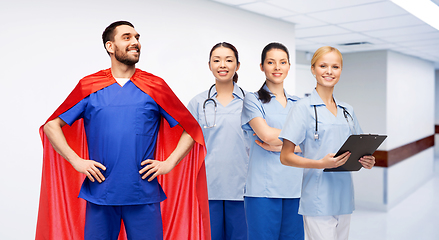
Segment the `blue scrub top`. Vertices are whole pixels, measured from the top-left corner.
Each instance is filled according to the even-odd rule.
[[[315,89],[310,96],[299,101],[293,109],[289,113],[285,127],[281,131],[280,138],[286,139],[297,145],[299,145],[305,158],[318,160],[330,153],[336,153],[350,135],[353,134],[350,128],[355,129],[355,134],[361,134],[362,132],[352,107],[349,105],[334,98],[337,108],[337,116],[334,116],[326,107],[326,106]],[[323,172],[323,169],[304,169],[304,175],[302,193],[299,210],[299,214],[310,216],[325,216],[351,214],[354,209],[354,196],[353,185],[350,172]],[[314,140],[315,126],[315,112],[313,106],[316,106],[317,112],[319,140]],[[348,116],[349,124],[344,116],[343,111],[343,106],[351,115],[354,121]]]
[[[241,120],[242,127],[247,133],[249,137],[251,146],[250,151],[250,156],[248,174],[246,181],[246,189],[245,196],[254,197],[281,198],[300,198],[301,192],[303,169],[299,168],[289,167],[281,164],[280,159],[280,152],[272,152],[264,149],[255,143],[256,139],[262,142],[254,133],[253,129],[249,126],[249,121],[256,117],[260,117],[266,120],[267,124],[271,127],[275,128],[282,129],[289,111],[298,99],[298,97],[289,95],[285,92],[288,100],[285,109],[275,98],[275,97],[265,85],[264,87],[271,95],[271,101],[268,103],[262,103],[259,99],[257,93],[251,93],[247,94],[244,100],[244,105]]]
[[[206,115],[203,111],[203,104],[208,97],[208,91],[204,91],[193,98],[188,105],[188,109],[200,125],[203,132],[207,150],[207,154],[205,159],[208,188],[208,196],[209,200],[243,200],[244,188],[248,165],[248,156],[249,148],[240,124],[240,120],[244,97],[243,93],[236,83],[234,86],[233,94],[234,98],[227,106],[224,106],[216,99],[217,93],[215,86],[211,89],[209,97],[217,103],[216,114],[214,108],[214,104],[210,99],[205,105]],[[206,126],[214,126],[214,117],[216,126],[211,128],[206,128]],[[207,117],[207,125],[205,117]]]
[[[144,167],[140,165],[143,160],[153,158],[161,115],[165,118],[172,128],[178,123],[168,114],[147,94],[142,91],[129,80],[123,87],[116,83],[91,94],[60,116],[67,124],[71,125],[78,119],[83,118],[89,150],[89,158],[106,166],[106,171],[101,171],[106,179],[103,183],[91,182],[87,177],[82,186],[79,197],[96,204],[103,205],[130,205],[156,203],[162,201],[167,198],[156,178],[151,182],[142,179],[138,171]]]

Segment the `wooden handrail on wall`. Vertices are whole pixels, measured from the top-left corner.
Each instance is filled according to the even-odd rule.
[[[376,158],[376,162],[375,166],[384,167],[389,167],[406,159],[422,151],[434,146],[434,135],[432,135],[410,143],[388,151],[377,151],[373,154]],[[436,133],[438,133],[439,127],[437,124],[435,127]]]

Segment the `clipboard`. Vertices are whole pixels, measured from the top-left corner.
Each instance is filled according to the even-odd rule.
[[[324,169],[324,172],[329,172],[352,171],[359,171],[362,167],[361,163],[357,160],[366,155],[372,155],[387,137],[386,135],[361,134],[362,135],[351,135],[345,142],[335,155],[335,157],[339,156],[347,151],[351,152],[351,155],[348,160],[345,164],[336,168]]]

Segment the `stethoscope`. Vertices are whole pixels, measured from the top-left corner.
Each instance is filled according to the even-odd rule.
[[[205,124],[204,128],[212,128],[216,126],[216,120],[217,104],[215,100],[211,97],[211,92],[212,88],[217,84],[213,84],[210,88],[208,92],[208,98],[204,101],[203,105],[203,109],[206,125]],[[206,105],[209,101],[212,101],[214,105],[214,118],[213,125],[211,126],[208,125],[208,123],[205,109]],[[239,88],[245,98],[245,94],[241,87],[239,87]]]
[[[357,132],[353,130],[355,129],[351,125],[349,121],[348,116],[351,118],[353,125],[354,123],[354,122],[353,118],[349,112],[347,111],[345,107],[340,106],[343,110],[343,114],[348,124],[352,134]],[[317,112],[316,105],[312,105],[314,106],[315,114],[315,127],[314,140],[318,140],[319,139],[318,128],[318,123]]]

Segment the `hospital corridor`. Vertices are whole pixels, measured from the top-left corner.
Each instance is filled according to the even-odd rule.
[[[353,212],[349,239],[354,240],[434,240],[439,239],[439,227],[438,223],[439,213],[439,206],[438,202],[439,194],[439,159],[437,156],[434,163],[434,174],[432,178],[423,184],[405,199],[387,212],[376,211],[359,207]]]

